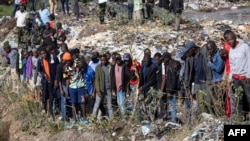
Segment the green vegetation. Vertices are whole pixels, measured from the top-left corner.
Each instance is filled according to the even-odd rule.
[[[13,8],[13,6],[11,5],[0,5],[0,17],[8,15],[11,15]]]

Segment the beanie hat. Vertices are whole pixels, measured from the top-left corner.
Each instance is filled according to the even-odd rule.
[[[69,52],[65,52],[63,55],[62,59],[63,61],[67,61],[72,60],[72,57],[70,53]]]
[[[11,47],[9,43],[9,41],[5,41],[7,42],[4,42],[3,48],[6,49],[10,49]]]

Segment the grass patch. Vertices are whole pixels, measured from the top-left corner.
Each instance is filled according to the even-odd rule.
[[[12,14],[13,6],[11,5],[0,5],[0,18],[3,16],[10,16]]]

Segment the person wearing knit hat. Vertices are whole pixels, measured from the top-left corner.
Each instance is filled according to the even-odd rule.
[[[72,60],[72,57],[70,53],[69,52],[65,52],[63,55],[62,60],[64,61],[68,61]]]

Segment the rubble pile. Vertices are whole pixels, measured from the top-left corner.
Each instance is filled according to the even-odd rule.
[[[230,0],[186,0],[185,3],[185,9],[188,9],[198,11],[204,11],[211,12],[213,10],[227,9],[229,8],[234,9],[238,9],[236,8],[241,7],[249,5],[249,2],[245,1],[233,2],[228,1]]]
[[[212,115],[206,113],[202,113],[201,115],[204,121],[194,128],[194,131],[188,136],[183,139],[183,141],[198,141],[196,140],[203,141],[208,141],[206,140],[213,141],[220,141],[224,140],[224,136],[223,132],[224,130],[224,126],[222,122],[221,121],[214,118],[213,117]]]

